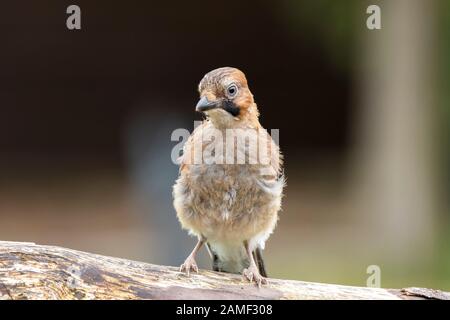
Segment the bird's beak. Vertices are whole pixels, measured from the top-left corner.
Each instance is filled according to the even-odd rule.
[[[208,100],[206,96],[203,96],[199,101],[196,106],[196,111],[201,112],[207,111],[219,107],[219,104],[217,100],[211,101]]]

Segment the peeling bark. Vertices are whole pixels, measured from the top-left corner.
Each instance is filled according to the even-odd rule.
[[[53,246],[43,246],[30,243],[0,241],[0,299],[173,299],[450,299],[450,293],[430,289],[416,288],[400,289],[402,290],[345,286],[330,284],[312,283],[290,280],[269,279],[269,284],[258,289],[254,284],[247,283],[239,275],[235,275],[203,270],[189,277],[179,272],[178,268],[151,264],[104,256]]]

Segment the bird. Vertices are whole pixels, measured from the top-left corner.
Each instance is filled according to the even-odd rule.
[[[199,250],[205,245],[212,260],[212,269],[216,271],[240,274],[248,281],[258,285],[267,284],[267,274],[262,255],[265,243],[274,230],[278,220],[285,184],[285,177],[282,169],[283,160],[279,147],[259,122],[259,112],[245,75],[241,70],[231,67],[222,67],[208,72],[201,80],[198,87],[200,98],[195,109],[206,117],[201,124],[197,126],[186,141],[179,159],[179,175],[173,187],[173,204],[181,227],[197,238],[197,243],[180,268],[180,272],[184,272],[189,276],[191,271],[199,273],[195,257]],[[256,137],[258,141],[256,149],[254,141],[250,139]]]

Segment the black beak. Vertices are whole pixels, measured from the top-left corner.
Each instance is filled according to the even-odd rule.
[[[217,108],[219,105],[218,101],[209,101],[205,96],[200,99],[196,106],[196,111],[202,112]]]

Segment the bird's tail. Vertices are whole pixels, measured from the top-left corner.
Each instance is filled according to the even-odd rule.
[[[214,271],[240,274],[243,270],[249,266],[249,260],[243,246],[244,245],[238,246],[223,245],[214,243],[206,243],[209,252],[212,259],[212,267]],[[267,273],[265,267],[264,261],[262,255],[262,249],[259,247],[257,247],[252,254],[260,273],[262,277],[267,277]]]
[[[256,264],[257,265],[261,276],[266,277],[267,277],[267,274],[263,258],[262,253],[262,249],[259,247],[257,247],[253,252],[253,254]]]

